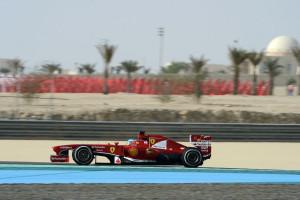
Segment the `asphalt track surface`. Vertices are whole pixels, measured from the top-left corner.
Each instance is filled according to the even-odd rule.
[[[183,200],[181,199],[189,200],[197,199],[212,200],[230,200],[234,199],[241,200],[274,200],[299,200],[300,192],[300,185],[273,185],[223,184],[64,184],[40,185],[25,184],[21,185],[0,185],[0,199],[3,200],[17,199],[28,200],[48,200],[52,199],[59,200],[100,200],[98,199],[114,200],[127,199],[131,200],[136,199],[145,199]]]
[[[185,168],[181,166],[111,166],[109,165],[105,166],[93,165],[89,166],[65,165],[51,165],[23,164],[0,164],[0,184],[99,184],[103,183],[112,184],[126,184],[130,183],[153,184],[161,184],[200,183],[211,184],[215,183],[248,184],[295,184],[300,185],[300,171],[272,170],[233,169],[211,168]]]

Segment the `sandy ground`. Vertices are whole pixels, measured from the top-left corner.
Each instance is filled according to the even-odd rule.
[[[181,111],[196,110],[210,110],[217,111],[222,110],[245,111],[251,111],[273,113],[300,113],[300,96],[286,96],[284,88],[277,88],[278,95],[274,96],[245,96],[241,95],[237,96],[230,95],[218,96],[203,96],[200,104],[197,104],[193,96],[174,95],[171,97],[172,101],[168,103],[163,103],[159,100],[157,95],[140,95],[123,93],[106,95],[100,94],[88,94],[78,93],[74,94],[70,93],[60,94],[43,94],[33,100],[31,104],[29,104],[23,99],[21,95],[17,95],[10,93],[0,93],[0,111],[16,112],[53,113],[62,113],[76,114],[84,112],[95,112],[105,110],[112,110],[121,108],[141,110],[150,109],[165,109]]]
[[[273,199],[280,200],[298,200],[300,195],[300,185],[269,185],[223,184],[78,184],[80,185],[68,184],[61,185],[55,184],[57,185],[0,185],[0,198],[7,200],[14,199],[33,200],[48,199],[62,200],[85,199],[92,200],[105,199],[109,200],[136,199],[184,199],[227,200],[235,199],[240,200],[260,199],[269,200]]]
[[[150,109],[166,109],[182,111],[193,110],[219,110],[250,111],[274,113],[300,113],[300,96],[286,96],[284,88],[278,88],[275,96],[234,96],[230,95],[220,96],[204,96],[200,104],[196,103],[192,96],[172,96],[172,101],[169,103],[161,103],[157,97],[152,95],[118,94],[105,95],[101,94],[42,94],[39,99],[34,100],[30,106],[20,97],[16,98],[13,93],[0,93],[0,111],[22,112],[49,113],[68,113],[95,112],[103,110],[112,110],[121,108],[141,110]],[[213,151],[212,158],[203,165],[207,167],[251,168],[263,169],[283,169],[300,170],[300,161],[299,157],[300,147],[300,143],[252,143],[213,143]],[[49,162],[49,156],[52,152],[50,147],[56,145],[70,143],[77,143],[80,141],[40,141],[36,140],[32,141],[28,140],[0,140],[0,161]],[[88,140],[87,143],[95,143]]]
[[[237,168],[271,169],[300,170],[300,160],[299,156],[300,148],[300,143],[256,143],[252,142],[246,143],[216,142],[212,144],[213,151],[212,154],[212,158],[204,163],[203,167],[214,167]],[[51,146],[64,144],[81,143],[99,143],[94,141],[63,141],[27,140],[0,140],[0,161],[34,162],[49,162],[49,158],[50,154],[53,154]]]

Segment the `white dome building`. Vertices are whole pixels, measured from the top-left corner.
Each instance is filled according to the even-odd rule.
[[[269,56],[284,56],[288,54],[292,53],[292,49],[299,47],[299,45],[296,39],[286,36],[281,36],[274,38],[269,44],[266,50],[266,55]]]
[[[285,36],[280,36],[275,38],[270,42],[265,51],[265,56],[268,57],[272,57],[277,58],[279,59],[278,63],[284,67],[282,73],[288,75],[296,75],[298,65],[297,61],[293,55],[292,50],[299,47],[299,44],[297,40],[291,37]]]

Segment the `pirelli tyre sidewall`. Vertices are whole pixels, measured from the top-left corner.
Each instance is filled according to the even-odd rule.
[[[74,161],[74,162],[78,164],[79,165],[88,165],[93,161],[94,157],[93,153],[90,147],[86,146],[80,146],[73,150],[72,156]]]
[[[200,151],[196,148],[186,148],[182,154],[181,160],[184,166],[187,167],[197,167],[203,164],[203,157]]]

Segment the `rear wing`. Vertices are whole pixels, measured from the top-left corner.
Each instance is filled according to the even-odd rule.
[[[201,150],[202,151],[206,152],[210,152],[211,146],[211,138],[212,140],[211,136],[197,135],[190,135],[190,143],[194,146]]]

